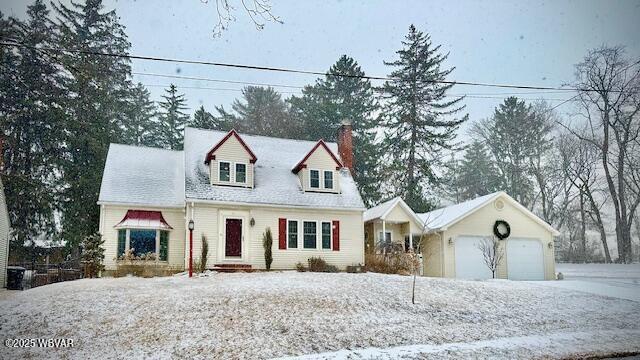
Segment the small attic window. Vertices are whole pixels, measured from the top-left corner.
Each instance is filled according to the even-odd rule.
[[[320,186],[320,174],[319,170],[310,170],[310,185],[308,185],[312,188],[319,188]]]
[[[499,199],[494,202],[494,207],[499,211],[503,210],[505,205],[503,200]]]
[[[219,164],[219,180],[222,181],[229,182],[230,180],[230,163],[228,162],[220,161]]]

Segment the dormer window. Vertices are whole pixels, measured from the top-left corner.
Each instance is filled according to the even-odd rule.
[[[235,130],[231,130],[208,152],[205,158],[205,164],[209,165],[210,181],[212,185],[218,185],[254,188],[255,165],[257,158],[253,152]]]
[[[324,171],[324,188],[327,189],[333,189],[333,171]]]
[[[310,188],[317,189],[321,188],[320,187],[320,174],[319,170],[310,170]]]
[[[246,183],[246,164],[240,163],[236,163],[235,166],[235,181],[238,183]]]
[[[230,162],[220,161],[219,164],[219,177],[220,181],[229,182],[230,182]]]

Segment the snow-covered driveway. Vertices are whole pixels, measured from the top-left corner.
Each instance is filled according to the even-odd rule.
[[[571,290],[582,291],[604,296],[607,296],[636,301],[640,302],[640,264],[556,264],[556,272],[562,272],[565,280],[561,281],[543,282],[538,283]]]
[[[231,358],[265,358],[313,354],[317,357],[339,358],[452,357],[561,357],[574,355],[640,352],[640,303],[579,292],[508,281],[463,281],[444,279],[418,278],[417,305],[410,303],[411,277],[371,274],[271,272],[243,274],[214,274],[208,277],[190,279],[185,277],[155,278],[88,279],[50,285],[0,296],[0,329],[4,338],[72,338],[75,345],[72,349],[32,348],[28,349],[0,348],[0,358]]]

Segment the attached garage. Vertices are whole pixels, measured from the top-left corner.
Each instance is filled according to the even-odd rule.
[[[504,255],[496,270],[496,278],[516,280],[555,280],[554,237],[560,233],[504,192],[497,192],[468,201],[418,215],[427,226],[428,238],[427,243],[423,245],[424,273],[428,276],[467,279],[491,279],[492,274],[484,260],[482,252],[477,245],[484,239],[499,239],[499,249]],[[506,224],[508,232],[496,232],[496,227],[500,224]]]
[[[523,239],[513,238],[506,241],[506,251],[507,271],[508,279],[513,280],[544,280],[544,251],[542,246],[542,242],[538,239]]]
[[[488,267],[484,264],[483,255],[479,248],[482,237],[461,236],[455,240],[455,268],[456,278],[465,279],[488,279],[492,278],[492,274]]]

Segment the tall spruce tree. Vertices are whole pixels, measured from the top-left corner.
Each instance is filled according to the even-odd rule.
[[[232,109],[237,113],[237,124],[238,130],[252,134],[288,138],[296,137],[297,131],[297,123],[293,122],[288,109],[287,105],[283,100],[280,94],[271,87],[248,86],[243,89],[243,99],[236,99],[232,105]]]
[[[54,59],[39,48],[54,46],[54,27],[48,17],[49,12],[42,0],[36,0],[27,10],[27,18],[24,23],[12,19],[9,23],[0,16],[3,39],[12,39],[29,47],[17,47],[15,52],[3,50],[2,57],[2,74],[0,120],[4,149],[2,153],[3,161],[2,171],[9,213],[13,230],[12,250],[19,252],[24,244],[34,249],[36,238],[55,235],[56,231],[54,216],[56,205],[54,179],[57,175],[57,160],[60,156],[61,131],[64,115],[61,102],[62,96],[61,78]]]
[[[159,142],[160,146],[170,149],[177,150],[182,150],[183,144],[184,128],[189,119],[188,115],[185,112],[187,108],[184,94],[178,94],[176,85],[171,84],[169,88],[165,90],[166,94],[162,96],[164,100],[159,103],[160,108],[159,117]]]
[[[216,119],[211,113],[205,110],[204,106],[201,105],[194,113],[192,118],[189,122],[189,126],[204,129],[217,129]]]
[[[127,55],[130,44],[114,10],[105,11],[101,0],[88,0],[84,3],[72,2],[68,5],[59,2],[53,5],[56,14],[58,33],[57,45],[62,48],[84,50],[80,53],[65,52],[59,56],[69,75],[66,84],[68,96],[65,106],[67,113],[65,148],[66,152],[62,162],[63,188],[61,200],[63,236],[75,256],[79,256],[78,246],[83,237],[95,233],[99,222],[99,209],[96,204],[98,197],[102,174],[109,143],[122,141],[122,125],[131,84],[130,80],[131,73],[129,60],[122,57],[93,55],[86,52],[109,53]]]
[[[381,155],[380,148],[376,141],[375,121],[374,114],[378,107],[370,81],[364,78],[365,73],[353,58],[343,54],[336,63],[332,65],[325,77],[317,80],[314,85],[305,87],[301,97],[292,96],[289,100],[294,115],[303,126],[302,137],[311,140],[323,139],[332,141],[336,139],[337,130],[344,119],[348,119],[352,124],[353,128],[355,179],[366,206],[372,206],[379,202],[381,196],[379,184],[381,175],[378,169]]]
[[[500,171],[505,191],[527,207],[531,207],[534,189],[534,185],[530,175],[530,165],[536,149],[540,146],[536,143],[542,140],[538,127],[540,123],[535,119],[535,115],[530,105],[515,97],[509,97],[495,109],[493,116],[478,123],[474,124],[473,131],[481,137],[493,156]]]
[[[429,35],[419,31],[411,24],[408,34],[403,42],[403,48],[397,52],[399,59],[385,64],[394,68],[390,75],[393,80],[387,81],[382,88],[385,100],[381,112],[382,125],[385,130],[385,146],[388,156],[387,175],[390,179],[394,195],[401,196],[406,200],[407,204],[417,211],[427,211],[432,206],[425,195],[426,186],[438,185],[439,180],[437,168],[442,165],[443,152],[455,148],[454,138],[456,131],[461,123],[467,120],[468,115],[458,118],[453,117],[466,107],[460,104],[462,97],[445,100],[447,91],[453,87],[453,83],[442,83],[455,68],[445,69],[440,68],[449,55],[440,53],[440,45],[434,46]]]
[[[157,111],[156,105],[150,98],[150,94],[143,84],[139,83],[131,88],[128,105],[123,124],[123,131],[122,138],[125,143],[138,146],[158,146],[158,137],[159,127],[155,118]]]
[[[460,197],[457,201],[464,201],[492,193],[501,189],[501,176],[491,156],[482,142],[474,139],[465,151],[464,156],[459,162],[456,173],[453,178],[455,187],[458,189]]]

